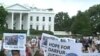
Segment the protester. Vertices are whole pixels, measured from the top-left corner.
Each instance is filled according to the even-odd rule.
[[[4,52],[6,56],[12,56],[11,50],[4,49]]]
[[[21,56],[20,53],[20,51],[18,50],[12,50],[11,53],[12,51],[12,56]]]
[[[31,47],[31,46],[30,42],[27,42],[26,45],[26,56],[32,56]]]
[[[0,56],[6,56],[3,49],[2,51],[1,49],[0,54]]]

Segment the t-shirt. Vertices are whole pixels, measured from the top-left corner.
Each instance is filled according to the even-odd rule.
[[[12,56],[11,50],[7,50],[5,51],[6,55],[7,56]]]
[[[96,44],[100,44],[100,40],[96,40],[95,42]]]

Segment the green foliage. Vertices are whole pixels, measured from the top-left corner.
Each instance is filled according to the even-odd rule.
[[[6,24],[6,17],[8,13],[3,6],[0,6],[0,31],[2,31],[6,28],[5,27],[4,25]]]
[[[73,17],[72,18],[72,22],[73,22],[71,26],[71,29],[72,33],[76,34],[87,35],[97,35],[97,31],[98,32],[100,33],[100,4],[96,5],[95,5],[91,7],[87,10],[84,12],[79,11],[77,15]]]
[[[84,13],[80,11],[79,11],[75,18],[74,19],[73,24],[71,26],[71,30],[73,34],[79,34],[87,36],[87,35],[91,35],[91,27],[90,22],[88,16]]]
[[[45,33],[53,35],[54,33],[50,31],[42,31],[38,30],[30,29],[30,34],[35,35],[42,35],[40,34]]]
[[[8,29],[3,32],[4,33],[27,33],[27,30],[14,30]]]
[[[69,31],[70,29],[70,19],[68,13],[60,12],[59,13],[55,15],[55,29],[54,27],[55,31]]]
[[[92,29],[93,34],[96,34],[98,32],[100,32],[99,28],[100,30],[99,24],[100,26],[100,4],[96,5],[95,5],[89,8],[86,12],[88,14],[90,21]]]

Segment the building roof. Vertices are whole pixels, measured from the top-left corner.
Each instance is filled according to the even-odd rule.
[[[55,13],[52,11],[54,10],[50,8],[48,9],[42,9],[35,7],[31,7],[27,5],[13,4],[15,5],[13,5],[6,7],[7,10],[14,11],[27,11],[39,13]]]
[[[18,4],[16,4],[6,7],[6,9],[11,10],[30,10],[30,8],[28,8],[22,5]]]

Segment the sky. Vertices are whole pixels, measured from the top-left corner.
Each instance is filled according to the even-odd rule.
[[[77,13],[77,11],[81,10],[79,11],[84,11],[88,9],[90,7],[97,4],[100,4],[100,0],[0,0],[0,3],[2,3],[6,5],[10,5],[18,3],[23,5],[27,5],[36,7],[44,9],[51,8],[53,8],[55,13],[62,12],[63,11],[64,12],[68,12],[68,13],[70,17],[76,15]]]

